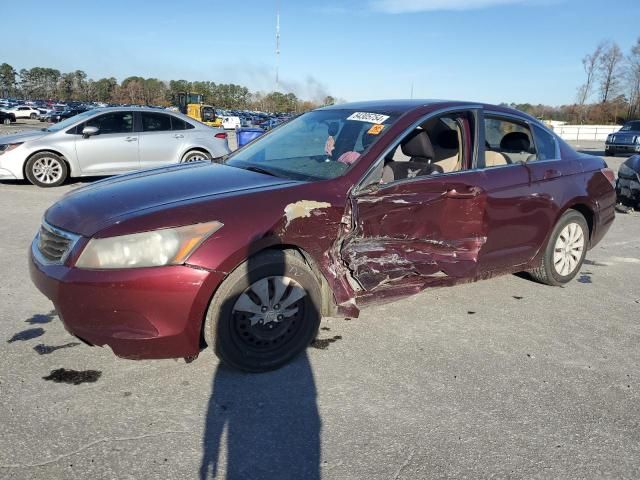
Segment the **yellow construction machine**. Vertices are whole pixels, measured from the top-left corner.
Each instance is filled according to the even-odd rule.
[[[203,96],[200,94],[188,92],[180,92],[177,97],[179,110],[190,117],[212,127],[221,127],[222,123],[222,118],[217,115],[214,106],[203,104]]]

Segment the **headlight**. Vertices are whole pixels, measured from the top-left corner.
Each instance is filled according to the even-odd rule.
[[[134,234],[101,239],[91,239],[84,249],[76,263],[76,267],[87,269],[102,269],[135,268],[180,264],[185,262],[193,251],[205,240],[223,226],[219,221],[210,222],[180,227],[163,229]]]
[[[634,138],[634,143],[639,144],[640,144],[640,135],[636,136]]]
[[[4,144],[0,144],[0,155],[16,148],[24,143],[25,142],[20,142],[18,143]]]

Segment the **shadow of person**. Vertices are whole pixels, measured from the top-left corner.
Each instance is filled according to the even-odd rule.
[[[317,406],[315,382],[307,355],[304,352],[282,368],[264,373],[250,374],[234,370],[220,363],[215,372],[206,418],[205,432],[202,443],[203,453],[200,470],[200,479],[216,478],[237,479],[295,479],[320,480],[320,440],[321,422]],[[232,295],[221,308],[223,312],[237,301],[238,295]],[[251,277],[252,270],[249,265],[249,285],[262,279],[263,275]],[[284,268],[286,257],[281,251],[280,260]]]

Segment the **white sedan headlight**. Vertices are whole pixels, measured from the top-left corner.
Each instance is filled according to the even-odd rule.
[[[181,264],[185,262],[193,251],[205,240],[223,226],[219,221],[210,222],[180,227],[163,229],[121,236],[98,239],[91,239],[82,252],[75,267],[86,269],[104,269],[137,268]]]

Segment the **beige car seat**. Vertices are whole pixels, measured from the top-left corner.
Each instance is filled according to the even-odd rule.
[[[448,173],[460,170],[461,168],[461,159],[459,131],[455,130],[444,130],[436,137],[436,144],[434,145],[435,155],[434,163],[442,168],[444,173]]]

